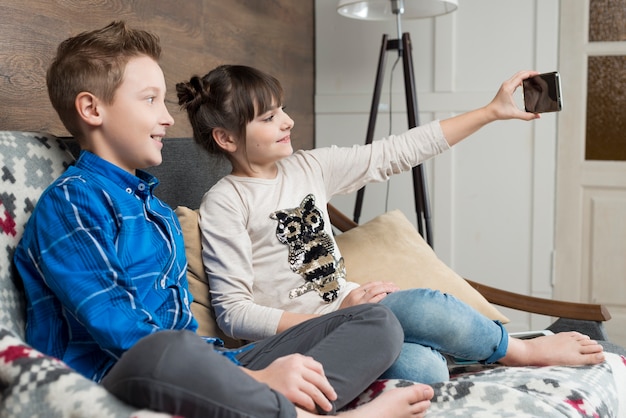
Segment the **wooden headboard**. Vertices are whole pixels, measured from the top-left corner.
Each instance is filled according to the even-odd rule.
[[[277,77],[283,84],[290,115],[297,122],[292,137],[295,148],[312,148],[314,143],[314,0],[132,0],[83,1],[67,0],[3,0],[0,16],[0,130],[43,131],[62,136],[67,135],[48,99],[45,83],[45,72],[60,42],[68,37],[83,31],[102,27],[114,20],[124,20],[133,26],[149,30],[160,36],[163,49],[161,64],[165,74],[168,91],[167,100],[169,109],[177,123],[167,132],[170,137],[191,137],[191,129],[185,115],[178,108],[175,92],[175,84],[194,75],[203,75],[215,66],[226,63],[234,63],[255,66]]]

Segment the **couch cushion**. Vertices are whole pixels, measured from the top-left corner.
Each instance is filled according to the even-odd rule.
[[[232,348],[242,346],[243,342],[226,336],[217,325],[214,311],[211,305],[210,294],[208,280],[203,266],[201,250],[201,235],[198,223],[198,216],[197,211],[188,208],[184,206],[178,206],[175,210],[182,227],[188,264],[187,278],[190,290],[193,296],[193,301],[191,307],[193,313],[199,325],[197,333],[203,336],[216,336],[224,340],[226,346]]]
[[[13,268],[12,260],[14,251],[21,237],[26,223],[41,193],[53,180],[61,174],[74,159],[63,142],[53,136],[44,134],[24,132],[0,131],[0,168],[1,172],[0,207],[0,322],[24,338],[25,310],[22,290]]]
[[[348,280],[363,283],[370,281],[385,280],[395,282],[401,289],[416,288],[430,288],[454,295],[488,317],[505,323],[510,321],[461,277],[440,260],[401,211],[395,210],[379,216],[370,221],[337,236],[336,240],[345,262]]]
[[[543,417],[577,418],[586,417],[625,417],[626,405],[623,394],[626,393],[626,359],[615,354],[608,353],[606,362],[591,366],[503,367],[496,365],[475,365],[464,368],[460,374],[453,374],[449,381],[432,384],[434,396],[427,414],[428,418],[443,418],[458,417],[469,418],[502,417],[530,418]],[[355,407],[371,400],[383,392],[398,386],[407,386],[407,381],[376,381],[349,406]]]
[[[153,193],[173,208],[179,205],[197,209],[203,195],[216,182],[231,171],[231,165],[223,154],[210,154],[197,145],[192,137],[186,138],[166,138],[163,143],[162,155],[163,159],[160,165],[146,169],[161,181]]]
[[[0,326],[0,387],[2,391],[2,402],[0,408],[0,416],[5,417],[103,417],[140,417],[165,418],[171,415],[154,413],[145,410],[139,411],[125,404],[109,393],[101,386],[85,378],[57,359],[43,354],[23,343],[21,339],[10,330]]]

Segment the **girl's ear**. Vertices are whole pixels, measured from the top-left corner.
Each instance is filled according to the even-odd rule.
[[[220,148],[229,153],[234,153],[237,149],[237,142],[234,136],[230,132],[225,129],[221,128],[215,128],[212,132],[213,139]]]
[[[76,97],[75,102],[75,106],[79,116],[82,121],[91,126],[98,126],[102,124],[102,114],[98,105],[99,101],[94,95],[88,92],[81,92]]]

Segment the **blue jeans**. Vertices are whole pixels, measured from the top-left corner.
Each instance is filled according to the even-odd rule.
[[[491,320],[455,297],[435,290],[419,288],[399,291],[387,295],[380,303],[388,307],[397,317],[405,333],[404,342],[399,359],[380,377],[405,379],[425,383],[433,383],[448,380],[449,376],[446,360],[442,353],[458,358],[486,363],[492,363],[505,356],[508,346],[508,334],[500,322]]]

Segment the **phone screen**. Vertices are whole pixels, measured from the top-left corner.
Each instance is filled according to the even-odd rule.
[[[560,81],[560,76],[558,72],[552,72],[550,73],[545,73],[523,80],[523,86],[525,110],[528,112],[537,113],[554,112],[562,110],[562,103]]]

